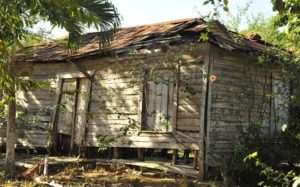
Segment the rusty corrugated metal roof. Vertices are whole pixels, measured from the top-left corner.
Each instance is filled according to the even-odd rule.
[[[83,44],[78,51],[70,56],[67,55],[67,48],[65,42],[54,42],[44,45],[28,47],[18,54],[17,61],[43,62],[48,61],[62,61],[69,58],[73,59],[77,59],[98,54],[105,51],[113,51],[119,53],[146,47],[157,42],[167,41],[182,40],[191,36],[198,36],[202,32],[207,32],[208,26],[204,20],[195,18],[193,19],[184,19],[154,24],[123,28],[118,30],[110,46],[104,49],[99,49],[98,38],[100,32],[90,33],[83,35]],[[265,42],[256,37],[242,36],[236,33],[227,30],[225,26],[220,23],[217,20],[211,29],[210,27],[209,37],[209,41],[223,48],[231,50],[239,50],[247,52],[270,52],[272,45]],[[281,53],[284,52],[278,49]]]

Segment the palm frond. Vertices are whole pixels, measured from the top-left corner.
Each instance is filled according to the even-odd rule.
[[[26,0],[28,6],[36,8],[30,9],[32,12],[32,14],[37,14],[43,19],[50,22],[54,26],[66,29],[69,34],[68,46],[69,52],[74,52],[80,45],[82,41],[81,36],[83,33],[85,27],[93,27],[100,31],[104,35],[100,41],[101,45],[105,45],[109,43],[112,39],[113,34],[115,33],[117,28],[120,24],[120,16],[117,11],[117,10],[113,4],[106,0],[37,0],[33,1],[29,0]]]

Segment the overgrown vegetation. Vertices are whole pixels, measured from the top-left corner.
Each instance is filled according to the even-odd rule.
[[[246,131],[240,131],[240,136],[237,141],[235,147],[233,159],[229,163],[230,176],[234,178],[236,183],[251,186],[259,185],[260,186],[292,186],[298,178],[299,174],[299,164],[300,160],[298,156],[300,153],[299,144],[299,140],[294,133],[292,128],[283,125],[282,131],[276,137],[267,137],[265,136],[259,123],[249,124]]]
[[[291,186],[295,187],[300,185],[300,119],[299,98],[300,67],[299,54],[300,34],[299,30],[300,16],[299,12],[300,6],[300,2],[293,0],[284,1],[280,0],[272,0],[274,10],[278,13],[271,18],[265,19],[261,14],[247,18],[247,22],[248,28],[239,31],[239,25],[242,19],[245,19],[247,11],[249,7],[249,3],[243,8],[239,8],[239,13],[232,17],[228,24],[231,29],[243,34],[252,33],[260,34],[262,40],[277,45],[277,47],[284,49],[292,53],[292,58],[280,57],[286,68],[282,85],[289,83],[290,89],[284,93],[289,93],[288,99],[284,101],[289,107],[289,119],[287,123],[279,123],[278,125],[282,127],[281,131],[273,136],[267,136],[263,131],[261,120],[251,121],[246,129],[240,128],[240,135],[237,139],[233,156],[231,160],[227,162],[227,170],[234,183],[245,186]],[[212,19],[219,16],[221,8],[226,12],[230,11],[227,5],[232,1],[222,0],[208,0],[203,3],[214,5],[216,13],[213,13],[208,17]],[[285,97],[282,92],[273,93],[266,94],[266,97],[277,98]],[[262,60],[257,60],[265,62],[264,57]]]

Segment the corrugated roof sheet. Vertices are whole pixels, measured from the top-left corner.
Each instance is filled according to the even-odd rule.
[[[62,42],[54,42],[43,45],[29,47],[19,53],[17,61],[45,62],[46,61],[62,61],[68,58],[75,59],[96,55],[102,52],[107,51],[123,52],[129,50],[144,48],[148,45],[160,41],[169,41],[180,40],[184,37],[192,36],[198,36],[202,32],[206,32],[208,26],[204,20],[194,18],[196,19],[186,19],[147,25],[123,28],[120,28],[117,32],[110,46],[104,49],[99,49],[98,38],[99,32],[84,34],[83,37],[83,44],[77,52],[68,57],[66,44]],[[226,48],[230,50],[239,50],[247,52],[268,52],[273,51],[272,45],[260,40],[259,37],[250,37],[242,36],[236,33],[227,30],[226,27],[217,21],[210,30],[209,35],[209,41],[223,48]],[[277,49],[281,53],[286,53],[278,49]],[[273,54],[279,53],[277,52]]]

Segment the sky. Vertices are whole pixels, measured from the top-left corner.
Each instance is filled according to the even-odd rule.
[[[115,5],[119,12],[122,17],[122,27],[141,25],[160,22],[173,20],[185,18],[192,18],[199,17],[202,15],[207,15],[211,8],[211,7],[202,5],[204,0],[110,0]],[[259,14],[259,13],[263,14],[265,18],[271,17],[274,13],[272,11],[272,7],[271,0],[252,0],[251,6],[248,12],[248,16],[255,15]],[[250,0],[229,0],[229,9],[234,16],[238,13],[238,7],[244,7]],[[56,28],[51,31],[50,37],[54,38],[61,37],[67,34],[67,32],[60,29]],[[41,28],[48,30],[52,27],[47,23],[40,23],[33,30],[37,30]],[[221,21],[224,22],[228,21],[229,16],[224,13],[221,16]],[[246,27],[246,19],[244,19],[242,23],[241,27]],[[97,30],[91,29],[86,29],[86,32],[93,32]]]

